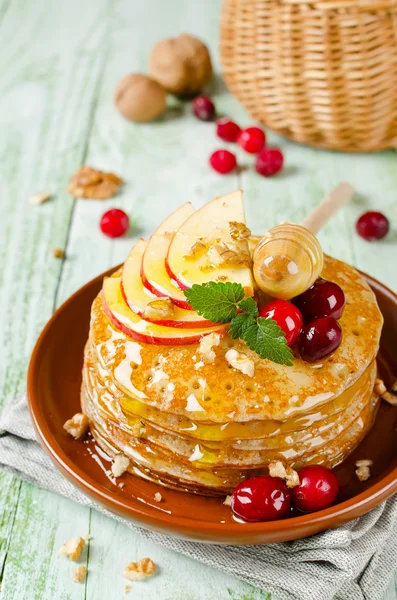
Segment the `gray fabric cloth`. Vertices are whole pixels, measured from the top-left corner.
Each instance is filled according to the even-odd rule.
[[[397,569],[397,496],[392,498],[366,515],[334,530],[330,530],[306,539],[293,542],[260,546],[218,546],[180,540],[141,529],[98,506],[67,481],[55,467],[37,441],[27,406],[26,397],[23,396],[7,405],[0,419],[0,465],[22,478],[38,486],[57,493],[85,506],[93,508],[124,524],[135,532],[164,547],[183,554],[238,577],[256,587],[276,595],[281,600],[330,600],[335,597],[342,600],[381,600],[391,577]]]

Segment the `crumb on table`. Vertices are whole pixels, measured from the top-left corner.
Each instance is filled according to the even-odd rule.
[[[63,544],[59,550],[59,554],[63,554],[67,555],[70,560],[74,561],[78,561],[86,542],[84,538],[80,537],[72,537],[64,544]]]
[[[136,562],[132,562],[127,565],[123,572],[123,576],[127,579],[133,581],[143,581],[150,577],[154,575],[156,571],[156,566],[154,562],[149,558],[144,558]]]

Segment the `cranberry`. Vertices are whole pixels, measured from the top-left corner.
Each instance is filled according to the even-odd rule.
[[[192,108],[193,112],[197,118],[203,121],[212,121],[215,116],[215,107],[211,99],[207,96],[198,96],[193,100],[192,104]]]
[[[269,302],[262,308],[259,314],[260,317],[273,319],[285,334],[288,346],[295,344],[298,339],[303,323],[302,315],[299,309],[291,303],[285,300],[280,299]]]
[[[302,359],[309,362],[313,362],[321,359],[329,355],[339,347],[342,337],[342,330],[338,322],[332,317],[320,317],[303,326],[299,338],[299,350]]]
[[[292,302],[298,307],[302,314],[303,318],[306,323],[319,317],[326,316],[338,319],[342,316],[345,304],[345,296],[341,287],[334,282],[318,279],[310,288],[300,295],[294,298]]]
[[[242,148],[247,152],[253,154],[258,152],[263,149],[266,141],[265,133],[260,128],[256,127],[250,127],[241,131],[237,141]]]
[[[284,158],[282,152],[277,148],[265,148],[257,155],[255,163],[255,168],[258,173],[263,176],[267,177],[272,176],[282,170]]]
[[[237,139],[241,131],[240,127],[236,123],[229,119],[225,117],[218,120],[216,124],[216,132],[219,137],[225,141],[230,142],[236,142]]]
[[[290,492],[285,483],[282,479],[268,476],[259,476],[242,481],[234,490],[232,498],[232,509],[235,514],[248,522],[269,521],[284,518],[288,514],[290,507]]]
[[[119,209],[111,209],[104,213],[101,218],[100,223],[100,228],[103,233],[109,237],[114,238],[119,237],[125,234],[129,227],[129,217],[123,210]]]
[[[291,493],[293,502],[298,509],[305,512],[311,512],[325,509],[333,505],[338,494],[339,488],[338,480],[332,470],[320,465],[311,465],[302,468],[298,472],[300,481],[300,485],[293,488]]]
[[[370,211],[363,214],[358,220],[356,224],[356,230],[361,237],[368,241],[373,241],[381,239],[386,236],[389,230],[389,221],[381,212]]]
[[[216,171],[221,174],[226,174],[232,172],[236,167],[237,163],[235,155],[227,150],[217,150],[211,154],[209,161],[212,168]]]

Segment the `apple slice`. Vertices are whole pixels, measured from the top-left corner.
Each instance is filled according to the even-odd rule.
[[[132,249],[123,267],[121,279],[121,291],[125,301],[132,311],[143,317],[149,303],[157,300],[157,302],[162,300],[145,288],[142,282],[141,275],[141,265],[143,255],[148,244],[141,238]],[[172,312],[169,317],[163,318],[151,318],[145,314],[144,318],[148,321],[154,322],[160,325],[171,327],[196,329],[195,328],[213,327],[216,325],[210,321],[205,319],[192,310],[186,310],[171,304]]]
[[[194,213],[194,209],[190,203],[185,203],[171,214],[157,229],[149,240],[142,262],[141,276],[144,286],[158,297],[168,297],[172,300],[174,304],[183,309],[192,310],[192,308],[187,302],[183,293],[176,282],[171,279],[166,269],[165,263],[169,247],[175,233],[186,220]]]
[[[197,329],[180,329],[173,327],[167,327],[155,324],[145,320],[131,310],[127,305],[124,300],[121,289],[121,277],[109,277],[104,280],[102,292],[104,310],[110,321],[120,330],[130,337],[138,341],[149,344],[176,345],[184,345],[198,343],[203,336],[213,332],[222,333],[226,330],[226,325],[218,325],[211,328]]]
[[[245,224],[245,216],[242,191],[236,192],[217,198],[192,214],[181,226],[173,238],[169,247],[166,263],[166,267],[170,276],[174,278],[181,289],[189,288],[194,284],[202,284],[209,281],[224,281],[237,282],[243,285],[246,295],[253,296],[254,288],[247,240],[242,240],[237,243],[231,236],[230,225],[232,221]],[[229,256],[227,263],[221,253],[228,250]]]

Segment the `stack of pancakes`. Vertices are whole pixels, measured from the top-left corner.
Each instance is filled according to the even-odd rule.
[[[81,399],[83,412],[88,416],[92,434],[102,449],[112,456],[125,455],[130,461],[129,472],[180,490],[210,495],[229,493],[243,478],[266,473],[269,462],[279,459],[295,468],[308,464],[322,464],[332,467],[343,461],[368,432],[374,420],[378,403],[373,387],[377,373],[376,360],[382,323],[382,318],[373,293],[358,272],[343,262],[326,257],[322,277],[341,285],[346,297],[346,306],[340,322],[343,332],[342,344],[332,355],[317,363],[305,363],[297,353],[292,366],[281,365],[262,359],[239,341],[224,335],[219,346],[213,348],[216,354],[214,362],[206,363],[199,354],[199,344],[180,346],[152,345],[132,340],[111,323],[105,313],[101,293],[93,303],[89,340],[86,346]],[[255,362],[255,372],[252,378],[231,367],[225,359],[225,352],[232,346]]]

